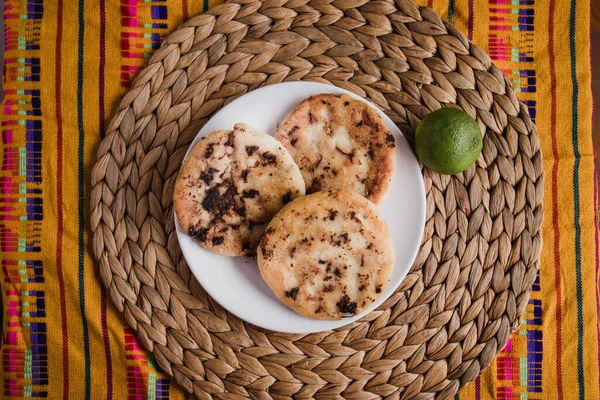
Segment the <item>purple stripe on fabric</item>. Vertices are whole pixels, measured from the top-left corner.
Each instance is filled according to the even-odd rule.
[[[63,271],[63,237],[64,233],[63,194],[63,129],[62,106],[62,50],[63,28],[63,0],[58,0],[57,9],[57,23],[55,57],[56,61],[55,97],[56,105],[56,121],[57,125],[56,146],[57,155],[56,176],[56,196],[57,218],[56,261],[56,271],[58,278],[58,285],[59,291],[62,337],[62,375],[63,385],[62,399],[68,400],[69,390],[69,348],[65,285]]]
[[[562,336],[562,290],[560,248],[561,239],[559,226],[558,223],[559,219],[558,196],[558,179],[559,161],[557,131],[557,80],[555,50],[555,32],[554,28],[555,14],[555,0],[549,0],[549,7],[548,25],[549,29],[549,58],[551,97],[551,113],[550,117],[551,131],[550,129],[552,147],[553,163],[551,177],[552,219],[554,239],[553,247],[554,263],[555,292],[556,302],[555,312],[556,324],[556,380],[557,398],[560,400],[564,398],[563,379],[562,354],[563,345]]]
[[[107,317],[106,313],[107,309],[106,290],[102,287],[101,296],[101,325],[104,344],[105,352],[106,365],[107,379],[107,399],[110,400],[113,398],[113,388],[112,379],[113,374],[112,363],[112,358],[110,348],[110,340],[108,332],[107,323]]]

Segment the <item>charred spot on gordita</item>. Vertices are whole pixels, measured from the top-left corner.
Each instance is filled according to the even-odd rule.
[[[357,303],[356,302],[352,302],[348,295],[344,294],[340,299],[336,304],[336,305],[340,311],[344,316],[351,316],[355,314],[356,312],[357,307]]]
[[[290,291],[285,291],[285,296],[292,299],[292,300],[296,300],[296,299],[299,289],[300,288],[296,287],[289,290]]]
[[[250,190],[244,190],[242,194],[242,198],[247,198],[252,199],[258,196],[261,193],[257,190],[253,189],[248,189]]]
[[[293,192],[289,191],[287,193],[283,195],[282,200],[283,204],[285,204],[289,203],[292,199],[292,193]]]
[[[259,149],[258,146],[246,146],[246,152],[248,156],[250,156],[254,154]]]
[[[214,143],[210,143],[212,144],[209,144],[204,153],[204,158],[209,158],[213,154],[214,148],[213,149]]]
[[[201,242],[205,242],[207,238],[208,229],[202,228],[196,230],[192,227],[190,227],[188,231],[188,235],[191,237],[195,238]]]
[[[275,163],[277,159],[276,155],[270,152],[265,152],[261,154],[261,161],[263,165],[268,165],[273,164]]]

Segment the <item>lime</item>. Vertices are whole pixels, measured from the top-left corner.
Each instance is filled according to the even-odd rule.
[[[427,115],[418,125],[415,134],[415,148],[418,158],[425,166],[438,173],[450,175],[464,171],[475,162],[482,149],[482,135],[478,123],[465,112],[454,108],[441,108]]]

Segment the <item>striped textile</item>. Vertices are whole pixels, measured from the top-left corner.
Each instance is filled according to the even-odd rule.
[[[6,42],[0,166],[0,279],[3,309],[0,388],[1,398],[48,397],[52,398],[179,399],[186,397],[170,378],[158,370],[151,355],[145,352],[107,299],[90,254],[88,219],[89,174],[97,146],[113,107],[162,38],[189,17],[212,5],[212,1],[170,0],[6,0],[4,13]],[[457,395],[456,399],[599,399],[600,336],[598,286],[599,273],[596,184],[591,133],[592,107],[590,84],[590,0],[420,0],[453,23],[486,50],[514,83],[520,98],[526,104],[539,129],[547,177],[541,270],[519,332],[514,333],[489,370]]]

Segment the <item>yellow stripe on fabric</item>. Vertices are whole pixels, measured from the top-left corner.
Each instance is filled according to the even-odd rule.
[[[551,189],[553,158],[551,132],[551,101],[557,100],[557,122],[556,133],[558,137],[568,136],[570,128],[563,125],[567,116],[563,116],[564,105],[558,103],[558,97],[566,97],[565,88],[556,88],[560,96],[553,96],[550,86],[550,61],[547,46],[538,45],[536,47],[538,90],[537,124],[540,135],[546,174],[546,183],[544,203],[545,219],[542,228],[544,243],[541,256],[541,297],[543,301],[543,323],[544,341],[543,345],[542,384],[543,394],[555,399],[560,395],[570,395],[574,389],[565,376],[565,370],[571,368],[569,360],[561,356],[562,368],[557,372],[557,358],[562,352],[562,348],[556,348],[557,328],[562,332],[562,326],[557,327],[556,314],[557,306],[561,311],[563,324],[564,324],[566,311],[563,306],[565,297],[569,296],[565,283],[563,268],[572,268],[574,260],[564,258],[564,251],[560,248],[560,289],[562,301],[557,304],[555,272],[554,250],[558,243],[554,240],[560,238],[560,246],[573,242],[562,233],[564,229],[559,229],[559,237],[555,236],[554,226],[561,226],[560,220],[567,211],[562,199],[557,199],[559,221],[553,221],[552,210],[553,203]],[[536,7],[537,18],[536,26],[540,33],[540,43],[550,43],[549,7]],[[560,41],[560,33],[567,29],[566,21],[560,17],[553,23],[555,50],[564,45]],[[568,183],[573,176],[564,177],[562,171],[566,163],[573,162],[568,160],[560,160],[557,181],[559,194],[565,186],[570,191]],[[568,73],[561,68],[564,60],[556,53],[556,73],[557,85],[561,83],[560,75]],[[563,392],[558,391],[558,373],[561,374]],[[562,343],[573,339],[562,333]],[[556,10],[555,17],[560,15],[560,11]]]
[[[69,387],[62,389],[68,391],[68,395],[80,394],[83,398],[85,391],[85,345],[83,333],[80,306],[78,274],[79,265],[78,261],[79,209],[78,183],[79,179],[78,161],[77,157],[79,145],[78,140],[79,136],[77,106],[78,47],[79,27],[77,22],[78,8],[78,1],[63,1],[63,8],[64,21],[63,26],[62,55],[62,82],[61,89],[63,128],[62,132],[63,140],[63,196],[64,230],[63,271],[65,282],[65,299],[67,314],[67,325],[69,345],[68,358],[70,367],[69,372]],[[51,101],[52,92],[48,92],[47,102]]]
[[[559,213],[558,226],[560,230],[561,287],[562,295],[562,325],[561,329],[563,340],[562,353],[563,375],[563,385],[566,397],[574,397],[578,395],[580,390],[577,363],[578,358],[577,311],[578,306],[577,295],[575,240],[576,236],[574,224],[574,209],[575,205],[573,195],[574,159],[571,135],[573,128],[572,122],[573,118],[572,104],[573,87],[570,78],[570,66],[567,61],[570,57],[568,36],[570,3],[558,1],[556,5],[556,13],[554,22],[555,38],[555,51],[557,63],[557,91],[560,95],[556,99],[558,117],[557,122],[558,149],[560,161],[558,172],[559,189],[558,194]],[[561,357],[560,352],[556,357]]]
[[[58,127],[55,120],[57,104],[53,95],[56,82],[57,70],[55,54],[57,35],[57,2],[48,2],[44,7],[41,32],[39,40],[40,46],[40,76],[39,87],[49,89],[41,91],[42,135],[42,155],[43,208],[45,213],[40,233],[43,253],[38,254],[43,262],[45,304],[46,310],[46,331],[48,367],[48,380],[47,391],[57,397],[61,397],[63,390],[63,355],[66,351],[63,347],[61,305],[62,300],[59,294],[57,267],[55,257],[57,249],[57,219],[56,188],[57,154],[56,147]],[[12,56],[8,51],[5,57]],[[17,51],[13,56],[19,56]]]
[[[579,169],[579,204],[581,235],[580,235],[582,290],[581,298],[583,335],[580,342],[583,346],[583,363],[582,368],[585,385],[584,398],[600,398],[600,391],[598,359],[598,331],[593,326],[598,324],[596,297],[596,288],[588,277],[595,276],[596,255],[595,250],[595,235],[597,226],[594,220],[594,206],[592,201],[594,197],[594,175],[593,171],[594,167],[592,139],[592,113],[591,90],[590,57],[590,12],[589,1],[580,0],[576,3],[574,25],[575,36],[572,41],[576,44],[576,76],[579,92],[578,117],[578,148],[581,159]]]
[[[551,78],[550,62],[548,44],[550,40],[549,35],[550,31],[548,23],[549,17],[549,6],[535,6],[535,27],[536,37],[540,44],[535,49],[535,63],[537,82],[536,94],[537,108],[537,114],[536,123],[540,137],[540,146],[542,151],[544,169],[546,174],[545,183],[545,193],[543,205],[545,216],[542,228],[543,246],[540,258],[540,291],[537,297],[542,300],[543,320],[542,330],[544,335],[542,369],[542,396],[549,398],[558,398],[557,385],[557,367],[556,360],[558,352],[556,345],[556,322],[555,315],[557,304],[554,274],[554,256],[555,236],[553,231],[551,182],[553,162],[551,134],[551,101],[553,97],[550,84]]]
[[[85,20],[83,48],[82,56],[77,53],[76,47],[71,45],[65,57],[72,61],[81,59],[83,71],[74,69],[79,66],[74,62],[70,62],[74,70],[69,70],[69,85],[77,83],[78,74],[82,72],[83,85],[74,91],[69,87],[69,103],[79,89],[83,91],[83,111],[84,153],[84,213],[85,219],[84,242],[89,244],[91,239],[89,228],[89,209],[91,164],[96,160],[95,153],[100,139],[100,96],[98,83],[100,79],[100,36],[99,32],[100,6],[99,1],[85,0],[84,14]],[[112,387],[107,387],[109,370],[114,377],[114,359],[109,366],[106,361],[101,319],[101,297],[104,290],[100,282],[97,267],[87,247],[84,256],[85,315],[88,325],[89,355],[91,370],[91,398],[108,398],[108,393],[113,392],[114,398],[120,398],[114,394],[114,378]],[[69,125],[75,129],[77,125],[77,107],[70,107]],[[83,384],[83,362],[76,364],[82,366],[72,372],[79,384]],[[79,179],[80,167],[73,166],[69,176]],[[78,133],[69,138],[69,150],[75,147]],[[77,161],[75,153],[67,153],[73,164]],[[69,187],[76,188],[77,182],[69,180]],[[82,347],[72,350],[80,353],[82,358],[84,349]],[[72,221],[73,229],[80,229],[80,225]],[[69,15],[77,15],[75,11],[68,8]],[[116,46],[110,44],[105,47],[109,51]],[[82,320],[73,316],[81,326]],[[76,199],[70,200],[75,208]],[[109,311],[113,310],[112,304],[108,304]],[[76,8],[76,2],[68,6]],[[107,79],[107,82],[119,82],[114,80]],[[74,253],[70,258],[75,263]],[[111,347],[115,342],[110,340]],[[98,21],[92,25],[90,21]],[[71,219],[75,220],[73,212]],[[73,238],[73,245],[77,242]],[[121,374],[126,375],[124,370]]]

